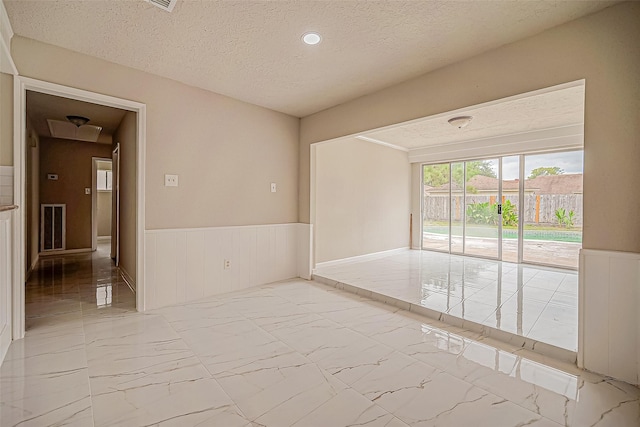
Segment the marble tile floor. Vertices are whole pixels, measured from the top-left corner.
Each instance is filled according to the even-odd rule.
[[[136,312],[114,269],[107,260],[87,256],[45,261],[29,285],[29,327],[25,339],[14,342],[0,370],[0,425],[5,426],[331,426],[575,426],[638,426],[640,422],[640,390],[630,385],[578,370],[575,366],[547,358],[359,296],[313,282],[295,279],[143,313]],[[108,283],[119,288],[110,295],[95,291]]]
[[[313,274],[316,279],[329,284],[345,284],[432,310],[437,314],[443,314],[493,328],[497,330],[527,338],[532,348],[540,341],[568,351],[569,355],[577,350],[578,316],[578,275],[576,271],[519,264],[446,254],[432,251],[407,250],[380,254],[341,262],[320,264]]]

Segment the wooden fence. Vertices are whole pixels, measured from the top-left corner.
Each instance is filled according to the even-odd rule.
[[[552,194],[544,195],[526,194],[524,198],[524,215],[525,223],[548,225],[557,225],[556,210],[564,208],[568,217],[570,211],[574,211],[573,224],[580,227],[583,223],[583,194]],[[425,196],[423,211],[424,219],[435,221],[449,221],[449,196]],[[454,194],[451,198],[451,203],[454,221],[462,220],[463,206],[463,196]],[[472,194],[467,196],[467,205],[475,203],[496,202],[495,197],[483,195]],[[517,207],[518,195],[504,195],[503,200],[508,200]]]

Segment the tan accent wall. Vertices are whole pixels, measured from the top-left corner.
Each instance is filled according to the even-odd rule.
[[[640,2],[626,2],[524,39],[304,118],[301,122],[299,220],[309,222],[309,144],[431,115],[581,79],[586,79],[585,125],[584,228],[584,248],[640,252],[640,222],[636,219],[640,208],[640,197],[630,197],[624,183],[640,182],[640,86],[637,79],[640,74],[640,24]],[[419,217],[419,212],[413,211],[414,218]],[[616,212],[612,218],[612,206]]]
[[[97,196],[97,232],[99,237],[111,237],[111,215],[112,211],[111,200],[112,191],[98,191]]]
[[[0,73],[0,166],[13,166],[13,76],[9,74]]]
[[[146,177],[146,229],[157,229],[298,222],[298,151],[299,119],[280,113],[154,75],[18,36],[12,38],[12,56],[21,75],[140,102],[147,104]],[[164,174],[178,174],[180,187],[176,188],[164,187]],[[270,182],[278,183],[278,193],[270,193]]]
[[[92,157],[109,157],[111,152],[110,145],[49,138],[40,138],[40,204],[66,203],[66,249],[83,249],[92,247],[92,231],[91,222],[92,198],[90,194],[85,194],[85,188],[92,188],[92,174],[93,162]],[[47,173],[58,173],[58,180],[47,180]]]
[[[400,248],[409,246],[410,178],[410,166],[406,152],[351,138],[347,140],[317,145],[316,150],[316,218],[315,224],[316,248],[316,262],[322,262]]]
[[[133,280],[135,286],[136,276],[136,172],[137,117],[135,113],[127,112],[123,118],[118,128],[114,134],[113,141],[120,144],[119,154],[120,200],[120,260],[119,267],[124,270]]]

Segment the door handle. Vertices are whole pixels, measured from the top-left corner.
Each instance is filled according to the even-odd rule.
[[[501,215],[502,213],[502,205],[500,204],[498,204],[497,211],[498,215]]]

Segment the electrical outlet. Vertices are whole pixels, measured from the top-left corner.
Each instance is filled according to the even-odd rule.
[[[226,259],[224,261],[224,269],[227,270],[231,268],[231,261]]]
[[[168,187],[178,187],[178,175],[175,175],[165,174],[165,186]]]
[[[275,183],[271,183],[271,192],[274,193],[277,191],[277,184]]]

